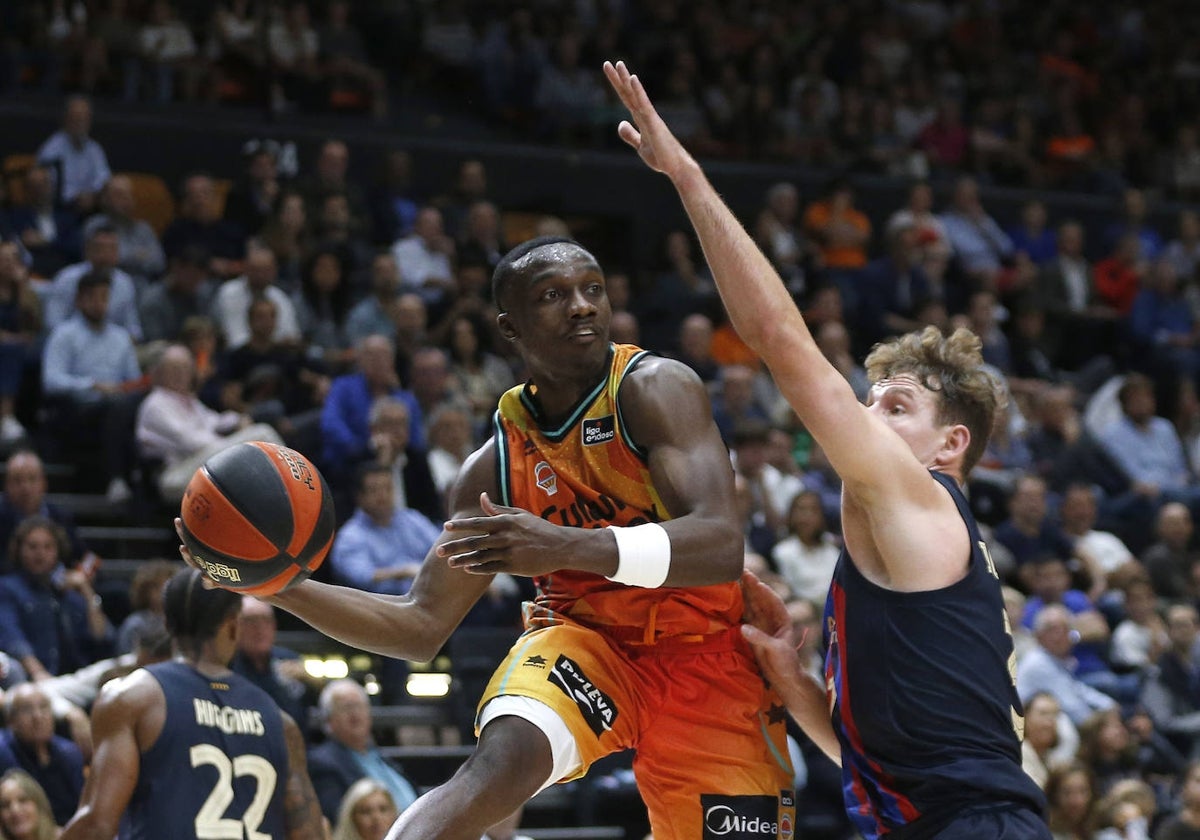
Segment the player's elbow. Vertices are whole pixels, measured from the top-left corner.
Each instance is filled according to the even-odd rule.
[[[107,840],[116,836],[119,826],[119,821],[116,816],[103,813],[92,806],[87,804],[82,804],[79,809],[69,822],[64,830],[63,836],[71,838],[81,838],[81,840]]]

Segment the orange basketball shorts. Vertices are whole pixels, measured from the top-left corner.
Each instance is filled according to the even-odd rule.
[[[522,695],[545,703],[563,719],[575,738],[583,762],[576,779],[598,758],[630,748],[636,750],[634,770],[641,796],[647,807],[655,840],[749,840],[792,839],[795,819],[793,773],[786,746],[786,712],[775,692],[767,687],[737,628],[696,641],[665,639],[651,645],[622,644],[597,631],[566,620],[562,624],[531,630],[519,638],[490,681],[478,708],[500,695]]]

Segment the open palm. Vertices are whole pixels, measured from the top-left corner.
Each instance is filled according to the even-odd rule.
[[[656,111],[638,77],[630,73],[623,60],[614,63],[606,61],[603,66],[605,74],[616,93],[629,111],[633,121],[622,121],[618,126],[618,136],[633,148],[650,168],[671,177],[690,161],[690,156],[674,136]]]

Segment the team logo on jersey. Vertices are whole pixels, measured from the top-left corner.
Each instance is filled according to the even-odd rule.
[[[546,669],[547,661],[543,656],[534,654],[528,657],[523,664],[524,667],[535,667],[541,669]]]
[[[550,464],[544,460],[536,464],[534,468],[535,479],[538,486],[548,495],[555,495],[557,492],[557,476]]]
[[[577,663],[561,653],[546,679],[554,684],[577,705],[586,723],[596,736],[600,737],[604,731],[611,729],[618,716],[618,712],[610,697],[594,685],[584,673]]]
[[[582,442],[585,447],[609,442],[615,438],[615,422],[612,414],[603,417],[584,420],[582,424]]]
[[[775,796],[759,795],[729,796],[702,794],[703,824],[702,840],[755,840],[780,837],[781,826],[779,813],[780,801]],[[791,820],[789,815],[786,823],[789,837],[791,832]]]

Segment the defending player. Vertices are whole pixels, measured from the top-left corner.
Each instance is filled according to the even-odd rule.
[[[172,577],[164,589],[165,621],[176,645],[176,659],[144,668],[104,686],[92,712],[95,753],[78,811],[66,826],[60,840],[112,840],[121,824],[123,838],[134,840],[242,838],[313,840],[326,837],[323,819],[306,768],[305,743],[298,727],[266,694],[227,668],[235,650],[241,595],[203,586],[200,572],[188,568]]]
[[[670,178],[694,227],[737,332],[768,364],[780,388],[843,479],[842,520],[845,543],[826,605],[826,686],[819,685],[802,672],[781,602],[762,584],[747,576],[748,616],[757,626],[744,630],[768,676],[801,726],[825,752],[842,764],[847,811],[865,837],[1032,840],[1050,837],[1040,815],[1045,802],[1020,765],[1021,708],[1012,682],[1013,652],[996,574],[959,485],[983,452],[1002,393],[993,378],[981,369],[980,340],[963,329],[946,339],[933,327],[877,347],[866,362],[873,385],[865,407],[857,401],[848,383],[823,357],[778,275],[656,112],[638,79],[622,64],[605,64],[605,73],[634,119],[617,130],[650,168]]]

